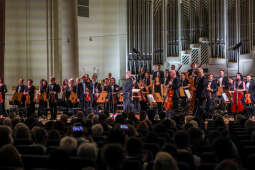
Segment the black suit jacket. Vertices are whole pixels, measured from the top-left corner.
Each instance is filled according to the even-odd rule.
[[[212,96],[213,100],[216,96],[217,90],[218,90],[218,86],[217,79],[216,81],[215,79],[211,81],[211,86],[212,92],[211,90]],[[210,82],[208,80],[208,86]],[[209,93],[209,92],[208,91],[208,93]]]
[[[199,78],[196,90],[196,97],[201,100],[202,100],[208,97],[208,89],[207,91],[208,85],[208,79],[204,76],[200,78]]]
[[[100,83],[96,82],[93,84],[93,82],[90,83],[91,92],[93,93],[93,87],[94,89],[94,93],[96,93],[96,89],[98,89],[98,92],[101,93],[102,92],[102,88]]]
[[[252,80],[250,80],[250,84],[247,92],[251,94],[251,98],[254,104],[255,102],[255,82]],[[246,81],[245,83],[247,84],[249,82]]]
[[[132,93],[132,91],[133,83],[131,78],[129,78],[129,80],[128,78],[122,88],[123,97],[130,97]]]
[[[229,85],[229,82],[227,77],[223,77],[222,83],[223,89],[227,90]],[[220,82],[219,84],[218,80],[220,77],[219,78],[218,76],[217,81],[218,86],[220,86]]]
[[[87,92],[91,93],[91,87],[89,83],[88,82],[80,82],[77,87],[78,87],[77,92],[79,93],[77,94],[79,99],[81,100],[79,101],[83,101],[85,99],[85,95],[84,92],[86,89],[87,87],[89,91]],[[85,88],[84,90],[83,84],[85,83]]]
[[[55,84],[49,84],[47,90],[47,94],[48,98],[50,95],[50,91],[52,91],[56,92],[55,97],[57,100],[58,98],[58,93],[60,93],[60,86],[58,84],[54,83]]]
[[[16,92],[18,92],[20,86],[20,90],[19,92],[23,93],[25,91],[26,87],[26,85],[21,85],[21,87],[19,84],[16,88]]]

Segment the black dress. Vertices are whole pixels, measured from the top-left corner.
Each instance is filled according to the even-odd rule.
[[[28,95],[26,96],[30,96],[30,104],[26,104],[27,113],[27,117],[30,117],[34,115],[35,111],[35,104],[34,99],[35,95],[34,97],[35,93],[35,87],[33,86],[29,87],[27,87],[25,88],[25,92],[28,92]]]
[[[44,115],[47,116],[47,101],[40,100],[39,102],[38,115],[40,116]],[[40,94],[41,94],[45,93],[47,96],[47,86],[41,86],[40,89]]]
[[[5,113],[5,94],[7,93],[7,89],[6,85],[2,84],[4,85],[0,86],[0,92],[2,96],[3,102],[1,103],[0,101],[0,115],[1,115]]]

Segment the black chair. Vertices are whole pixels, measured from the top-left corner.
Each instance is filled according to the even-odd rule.
[[[190,168],[189,164],[188,164],[184,162],[178,162],[178,166],[179,170],[190,170]]]
[[[24,139],[16,139],[15,138],[14,143],[15,146],[20,145],[29,145],[33,144],[33,141],[32,140]]]
[[[201,162],[212,163],[216,163],[217,161],[217,159],[215,153],[211,152],[204,152],[206,153],[202,153],[201,156]]]
[[[22,155],[22,159],[24,164],[24,168],[27,170],[38,168],[47,168],[48,162],[48,156],[46,155]]]
[[[153,156],[154,158],[158,152],[159,152],[160,148],[158,144],[154,143],[144,143],[144,147],[143,145],[144,150],[148,150],[152,152]]]
[[[216,166],[216,164],[214,163],[203,163],[199,166],[198,170],[214,170]]]
[[[20,154],[35,155],[45,155],[46,153],[44,149],[43,148],[43,147],[35,145],[20,145],[16,146],[16,147]]]
[[[124,160],[124,162],[122,164],[122,170],[142,170],[143,168],[142,163],[140,161],[136,160],[132,160],[126,159],[128,160]]]

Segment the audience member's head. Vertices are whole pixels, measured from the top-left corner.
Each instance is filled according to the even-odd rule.
[[[12,133],[12,129],[10,127],[3,125],[1,125],[0,128],[0,148],[4,145],[8,144],[12,144],[13,142]]]
[[[8,127],[12,128],[12,120],[8,117],[4,119],[3,124],[3,125],[10,126]]]
[[[189,143],[190,141],[188,133],[184,131],[177,131],[176,135],[175,136],[175,142],[178,149],[186,149],[188,148],[190,143]]]
[[[78,144],[76,139],[74,137],[67,136],[63,137],[60,141],[60,149],[64,151],[69,154],[73,154],[76,150]]]
[[[161,152],[157,153],[156,157],[155,157],[153,170],[178,170],[177,164],[175,160],[169,153],[165,152]]]
[[[31,140],[32,138],[31,139],[31,134],[29,129],[27,125],[23,123],[19,123],[15,126],[13,134],[15,140],[20,139]]]
[[[225,160],[221,161],[216,167],[215,170],[239,170],[239,167],[237,163],[232,160]]]
[[[121,146],[122,145],[116,144],[109,144],[105,145],[102,151],[102,158],[109,170],[115,170],[120,169],[122,163],[125,157],[124,152],[124,151]]]
[[[80,145],[77,150],[77,154],[78,156],[83,158],[87,160],[93,161],[95,162],[97,160],[98,150],[96,143],[85,143],[85,142],[81,144]]]
[[[98,137],[103,136],[104,130],[102,125],[100,124],[96,124],[94,125],[93,125],[91,129],[92,131],[92,135],[96,137]]]
[[[9,144],[2,146],[0,149],[0,165],[3,167],[19,167],[23,166],[22,160],[20,155],[15,147],[11,144]]]
[[[142,153],[143,148],[143,144],[141,140],[140,139],[135,137],[132,137],[128,139],[126,143],[126,150],[128,154],[128,156],[133,157],[140,158],[140,157]]]
[[[31,130],[33,139],[34,141],[34,143],[38,144],[45,145],[47,144],[48,136],[48,135],[47,131],[43,128],[37,126],[35,127]]]

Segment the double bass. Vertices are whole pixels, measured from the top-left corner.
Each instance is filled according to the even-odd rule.
[[[0,103],[3,103],[4,102],[2,93],[0,93]]]
[[[239,91],[235,90],[237,91],[234,91],[233,96],[233,103],[231,107],[232,112],[234,113],[238,113],[243,112],[244,108],[242,101],[243,97],[243,92]]]

